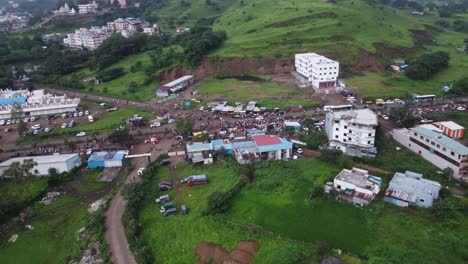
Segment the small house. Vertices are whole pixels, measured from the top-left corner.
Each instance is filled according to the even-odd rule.
[[[381,178],[374,176],[369,174],[367,170],[355,168],[350,169],[352,170],[344,169],[334,178],[333,185],[334,189],[339,193],[338,198],[357,205],[362,206],[367,206],[376,196],[380,191],[382,184]]]
[[[441,186],[438,182],[430,180],[424,179],[421,174],[409,171],[404,173],[396,172],[389,184],[389,186],[385,193],[385,201],[401,207],[415,206],[424,207],[431,207],[434,200],[438,199],[439,193]]]
[[[208,164],[212,164],[213,162],[213,152],[214,148],[212,143],[206,143],[194,142],[196,143],[188,144],[186,146],[186,158],[192,161],[192,163],[197,164],[195,163]]]
[[[125,157],[128,153],[128,151],[97,151],[99,152],[94,152],[88,159],[88,167],[89,169],[98,168],[121,167],[123,166],[125,161]]]
[[[292,154],[292,143],[286,140],[276,136],[272,135],[257,135],[251,137],[257,147],[261,157],[261,160],[285,160],[291,158]]]

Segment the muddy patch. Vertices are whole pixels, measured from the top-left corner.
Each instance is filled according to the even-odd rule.
[[[202,242],[197,246],[196,251],[197,254],[200,258],[197,264],[213,263],[214,264],[228,263],[237,264],[248,264],[252,262],[255,254],[259,249],[258,243],[254,241],[241,241],[234,250],[230,253],[226,250],[220,246],[216,244],[206,242]]]
[[[308,44],[313,43],[334,42],[334,43],[339,42],[343,42],[352,41],[355,39],[351,36],[345,35],[333,35],[328,37],[310,38],[295,38],[269,43],[271,44],[268,45],[273,47],[279,45],[300,44],[306,43]]]
[[[199,80],[212,75],[229,76],[242,76],[252,74],[260,74],[264,75],[289,73],[294,70],[294,63],[293,59],[273,59],[271,58],[259,59],[227,58],[223,58],[219,59],[204,59],[196,69],[190,69],[181,65],[174,67],[161,73],[158,78],[158,81],[164,83],[175,79],[185,75],[193,75]]]
[[[383,56],[397,57],[402,56],[415,54],[421,48],[417,47],[411,47],[411,48],[399,46],[394,47],[387,45],[389,44],[381,43],[374,43],[373,46],[375,47],[377,51],[377,55],[382,57]]]
[[[418,46],[422,46],[428,44],[429,44],[432,42],[432,38],[431,34],[427,31],[423,30],[409,29],[408,31],[410,32],[411,36],[415,39],[417,47]]]
[[[256,76],[249,75],[233,76],[228,75],[224,75],[222,76],[216,76],[216,79],[222,80],[227,79],[235,79],[241,81],[262,82],[268,81],[266,80]]]
[[[364,49],[360,49],[359,52],[359,58],[357,66],[358,71],[363,71],[378,72],[383,70],[383,67],[378,58],[375,54],[370,53]]]

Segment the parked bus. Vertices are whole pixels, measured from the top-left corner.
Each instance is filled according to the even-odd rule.
[[[414,94],[413,93],[412,98],[415,102],[423,102],[432,101],[436,99],[436,95],[431,94],[427,95],[422,95]]]

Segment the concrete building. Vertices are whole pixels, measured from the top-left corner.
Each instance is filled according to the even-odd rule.
[[[46,93],[44,90],[35,90],[31,91],[25,90],[11,90],[8,89],[4,90],[0,90],[0,119],[8,119],[12,118],[12,112],[18,112],[19,117],[44,116],[64,113],[65,112],[75,112],[80,102],[80,98],[69,98],[65,96],[58,96]]]
[[[195,142],[197,143],[187,144],[186,147],[186,158],[192,161],[192,163],[212,164],[213,162],[213,144],[209,143],[205,143]]]
[[[262,161],[273,160],[286,160],[292,158],[292,150],[293,144],[286,140],[276,136],[272,135],[256,135],[251,137],[255,143],[259,153],[260,153],[260,157]]]
[[[422,127],[415,127],[408,129],[393,129],[392,134],[393,138],[399,143],[414,152],[441,169],[450,168],[453,170],[455,179],[468,180],[468,147],[438,132]]]
[[[401,207],[415,206],[424,207],[432,207],[433,201],[437,200],[441,186],[438,182],[422,178],[422,174],[408,171],[404,173],[397,172],[389,183],[389,187],[386,191],[384,200]]]
[[[314,89],[318,89],[336,87],[337,79],[339,75],[339,63],[330,59],[315,53],[304,53],[302,54],[295,54],[295,67],[297,72],[307,78],[308,81],[311,82]]]
[[[357,110],[335,111],[330,110],[326,112],[325,127],[325,131],[329,140],[329,147],[341,150],[344,153],[354,156],[367,156],[374,157],[378,151],[374,148],[376,128],[378,124],[377,116],[371,109],[355,109]]]
[[[190,28],[186,27],[177,27],[176,29],[176,33],[183,33],[190,32]]]
[[[334,178],[333,185],[334,189],[339,193],[339,198],[348,202],[362,206],[367,206],[375,197],[380,191],[382,184],[381,178],[368,174],[368,171],[363,169],[353,168],[352,170],[344,169]]]
[[[97,168],[121,167],[124,165],[125,161],[125,156],[128,155],[128,151],[98,151],[98,152],[91,153],[93,154],[88,158],[88,168],[92,169]]]
[[[193,83],[194,81],[194,76],[192,75],[187,75],[177,79],[157,88],[157,96],[161,97],[166,94],[177,93],[183,90]]]
[[[445,121],[441,122],[436,122],[432,124],[441,130],[443,134],[451,138],[459,139],[464,137],[464,127],[459,125],[456,123],[452,121]]]
[[[86,4],[82,4],[78,5],[78,12],[79,14],[83,14],[96,13],[99,6],[95,1],[93,1]]]
[[[49,168],[56,168],[58,173],[67,172],[71,171],[72,169],[81,165],[81,159],[79,154],[57,154],[41,156],[21,157],[13,158],[6,161],[0,163],[0,176],[2,176],[4,172],[12,163],[17,162],[23,163],[24,160],[31,159],[38,164],[33,168],[33,172],[37,170],[36,176],[45,176],[49,175]]]
[[[153,24],[153,26],[151,27],[143,27],[143,33],[148,35],[155,36],[159,36],[161,33],[161,29],[157,24]]]
[[[76,29],[74,33],[68,33],[66,38],[62,39],[65,46],[75,48],[86,48],[90,50],[95,50],[111,35],[107,32],[107,28],[103,27],[101,28],[97,27],[93,27],[89,29],[85,28]]]

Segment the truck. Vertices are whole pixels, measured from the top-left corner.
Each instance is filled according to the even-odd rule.
[[[90,123],[94,122],[94,119],[92,115],[90,115],[88,116],[88,120]]]
[[[175,215],[177,213],[177,209],[175,208],[170,208],[166,210],[165,211],[163,214],[164,218],[165,217],[172,215]]]
[[[182,183],[187,183],[188,186],[198,185],[202,184],[206,184],[207,183],[207,179],[206,175],[193,175],[188,177],[182,180]]]
[[[163,204],[160,208],[160,213],[164,213],[167,209],[174,208],[174,204],[171,202],[167,202]]]
[[[170,200],[170,196],[167,194],[165,195],[163,195],[158,198],[155,199],[155,201],[157,204],[162,203],[164,203]]]

